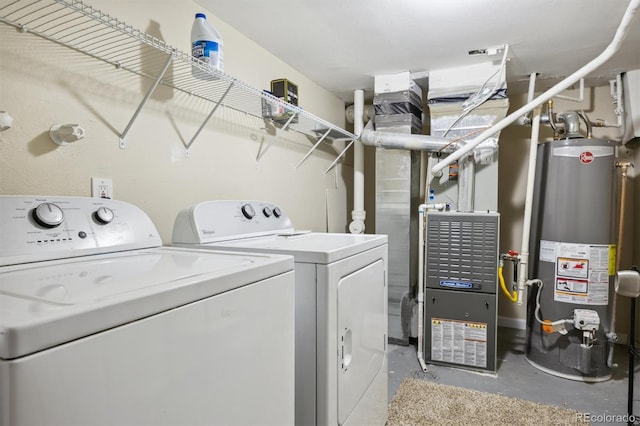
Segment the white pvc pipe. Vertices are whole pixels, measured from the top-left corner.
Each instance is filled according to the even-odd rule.
[[[518,279],[518,294],[517,305],[523,305],[523,295],[528,273],[529,247],[531,219],[532,215],[536,165],[537,159],[537,150],[539,139],[539,135],[541,112],[541,107],[539,106],[534,109],[532,121],[532,128],[530,144],[525,203],[523,222],[522,242],[521,246]],[[535,87],[535,73],[531,73],[528,97],[529,102],[533,99]]]
[[[564,95],[557,95],[556,98],[562,99],[574,102],[582,102],[584,99],[584,78],[580,79],[579,91],[579,95],[577,98]]]
[[[443,169],[462,157],[488,138],[495,134],[514,122],[519,118],[558,94],[605,63],[619,48],[631,27],[632,22],[640,6],[640,0],[630,0],[628,6],[611,43],[606,47],[602,53],[584,66],[527,104],[512,113],[473,139],[467,144],[438,163],[433,168],[431,173],[435,176],[439,176]]]
[[[364,221],[366,217],[366,213],[364,207],[364,145],[356,141],[354,145],[354,208],[352,212],[352,222],[349,227],[350,233],[364,233]],[[359,137],[363,131],[364,125],[364,90],[359,89],[354,91],[354,134]]]
[[[424,373],[428,371],[424,360],[423,347],[424,325],[424,245],[425,241],[424,234],[424,225],[426,204],[422,204],[418,207],[419,217],[419,226],[418,269],[418,327],[417,358]]]
[[[428,151],[437,152],[441,150],[444,152],[452,152],[458,147],[458,143],[452,143],[452,139],[432,136],[428,135],[410,134],[404,134],[378,131],[374,131],[371,121],[368,122],[360,136],[360,141],[366,145],[386,148],[391,149],[402,149]]]
[[[418,264],[418,331],[417,357],[423,372],[427,372],[428,369],[424,360],[423,346],[424,338],[424,265],[424,248],[425,242],[424,227],[426,216],[425,212],[429,209],[433,209],[441,211],[447,208],[447,203],[433,203],[429,204],[421,204],[418,208],[419,217]]]
[[[614,112],[617,117],[617,123],[613,124],[606,121],[594,123],[594,127],[602,127],[619,128],[621,134],[624,134],[623,122],[624,108],[622,83],[622,79],[621,74],[618,74],[615,81],[615,94],[614,91],[613,84],[613,80],[610,81],[610,95],[614,98],[614,102],[616,106]]]

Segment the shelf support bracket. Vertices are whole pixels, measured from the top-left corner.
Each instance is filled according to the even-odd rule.
[[[142,109],[158,86],[164,76],[170,65],[173,59],[173,51],[168,57],[161,71],[152,85],[144,97],[124,130],[121,134],[119,140],[119,145],[121,149],[126,149],[125,140],[126,136],[137,118]]]
[[[188,156],[188,151],[207,123],[211,118],[226,97],[229,92],[235,83],[231,82],[222,95],[218,100],[211,111],[200,126],[189,142],[186,146],[187,154]]]
[[[304,163],[311,154],[323,141],[329,134],[331,132],[331,128],[329,128],[319,139],[296,166],[295,165],[295,170]]]
[[[279,137],[281,132],[285,131],[292,121],[294,120],[298,113],[296,112],[292,114],[282,127],[281,129],[276,129],[276,137]],[[266,147],[262,151],[262,147],[263,143],[261,143],[256,159],[256,162],[259,162],[266,152],[271,146],[273,143],[273,139],[271,139]]]
[[[323,175],[326,175],[337,163],[343,156],[348,149],[356,142],[356,139],[352,139],[350,142],[344,149],[331,164],[323,173]]]

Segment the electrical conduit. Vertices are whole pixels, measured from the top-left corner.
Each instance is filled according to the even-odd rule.
[[[517,120],[523,115],[528,113],[538,106],[549,100],[605,63],[617,51],[624,40],[631,26],[633,20],[640,6],[640,0],[631,0],[622,18],[618,28],[611,43],[604,49],[602,53],[584,66],[527,104],[512,113],[473,139],[467,144],[458,150],[448,156],[433,167],[432,172],[433,176],[440,176],[443,169],[462,157],[475,148],[481,143],[494,134],[500,131]]]

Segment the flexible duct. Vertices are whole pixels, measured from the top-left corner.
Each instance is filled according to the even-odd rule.
[[[640,0],[631,0],[628,6],[611,43],[606,47],[602,53],[584,66],[527,104],[512,113],[470,141],[463,147],[448,156],[433,167],[432,172],[433,176],[440,176],[443,169],[462,157],[475,148],[481,143],[494,134],[503,129],[534,109],[536,107],[549,100],[605,63],[617,51],[624,40],[631,26],[631,24],[640,6]]]

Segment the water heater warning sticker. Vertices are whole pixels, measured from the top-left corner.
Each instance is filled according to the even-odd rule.
[[[611,251],[615,250],[615,246],[566,243],[549,241],[541,241],[541,247],[545,247],[545,261],[549,261],[553,252],[555,256],[555,275],[554,300],[560,302],[589,305],[608,305],[608,299],[610,267],[612,255]]]
[[[556,263],[558,276],[581,278],[587,278],[589,270],[588,267],[589,263],[588,259],[579,259],[565,258],[559,257]]]
[[[431,360],[438,361],[487,368],[487,323],[463,321],[435,318],[431,318]]]

